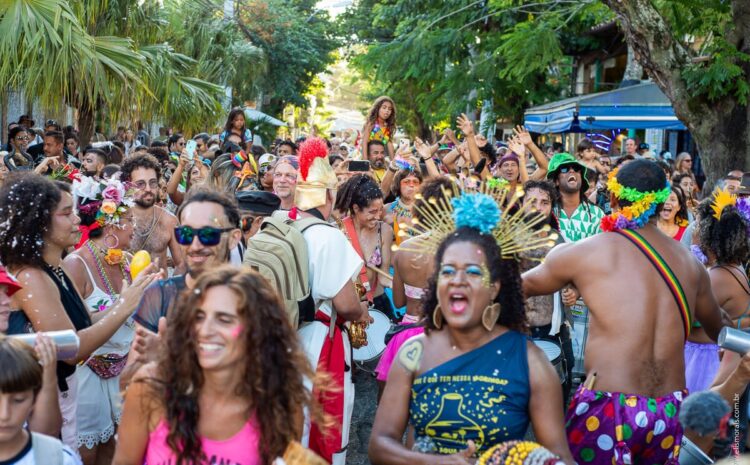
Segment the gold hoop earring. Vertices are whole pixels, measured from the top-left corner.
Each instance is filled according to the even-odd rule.
[[[494,327],[500,314],[501,308],[500,303],[495,303],[487,306],[484,310],[482,314],[482,325],[487,331],[491,331]]]
[[[442,312],[440,307],[439,305],[434,309],[432,317],[433,325],[434,325],[436,329],[440,330],[442,327]]]

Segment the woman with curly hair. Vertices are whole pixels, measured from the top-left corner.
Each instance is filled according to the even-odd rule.
[[[543,352],[528,340],[524,301],[518,264],[514,258],[504,258],[497,240],[477,215],[492,216],[477,210],[468,221],[456,221],[456,229],[445,236],[435,254],[435,268],[422,307],[425,318],[425,334],[413,337],[402,346],[391,368],[373,427],[369,449],[372,462],[379,465],[410,463],[469,464],[470,458],[501,442],[523,439],[531,421],[537,441],[572,464],[564,430],[561,390],[558,376]],[[408,438],[406,447],[401,440],[408,424],[414,428],[414,438]],[[465,203],[478,205],[482,198],[474,197]],[[440,454],[448,457],[430,457],[424,454]],[[495,208],[495,217],[500,219],[500,212]]]
[[[386,144],[387,156],[393,156],[395,152],[392,140],[395,135],[396,129],[396,107],[394,102],[390,97],[382,96],[375,100],[369,112],[367,120],[363,128],[361,146],[364,160],[369,160],[368,146],[369,140],[378,140]]]
[[[423,234],[407,240],[393,254],[392,264],[394,272],[393,277],[393,301],[398,308],[406,306],[406,311],[395,333],[388,342],[375,370],[381,395],[386,382],[390,368],[401,346],[412,336],[423,333],[423,326],[418,323],[422,320],[421,302],[426,292],[429,280],[434,272],[432,255],[419,251],[419,246],[428,232],[424,230]],[[415,202],[415,206],[422,207],[431,200],[436,201],[442,198],[444,192],[452,192],[455,185],[449,177],[436,177],[428,180],[422,185],[419,198]],[[418,223],[425,222],[423,208],[415,208],[413,212],[413,217]]]
[[[664,203],[661,208],[657,222],[657,226],[660,231],[666,235],[678,241],[681,240],[688,226],[688,210],[684,194],[680,187],[673,185],[671,189],[671,193],[668,199]]]
[[[338,191],[335,207],[344,216],[341,221],[344,234],[365,263],[357,279],[361,299],[369,301],[371,305],[386,314],[392,321],[395,317],[393,309],[386,295],[380,274],[387,274],[391,265],[391,246],[393,242],[393,232],[389,225],[381,220],[383,209],[383,194],[376,182],[369,175],[359,174],[349,179]]]
[[[92,354],[109,340],[134,311],[145,288],[160,275],[151,273],[156,269],[152,264],[129,286],[124,283],[116,303],[92,317],[73,281],[62,267],[63,253],[79,241],[79,219],[69,185],[51,181],[39,175],[20,172],[10,177],[0,190],[0,256],[0,260],[16,278],[25,291],[13,294],[12,307],[23,311],[16,314],[22,320],[13,328],[13,332],[75,330],[81,342],[75,358],[57,362],[58,388],[63,422],[62,441],[74,449],[78,446],[76,415],[77,401],[77,388],[76,366],[87,361]]]
[[[192,292],[183,294],[169,324],[166,336],[166,349],[158,362],[144,366],[136,376],[127,393],[114,463],[118,465],[223,463],[250,464],[270,464],[302,436],[303,408],[311,406],[311,393],[305,384],[305,379],[312,379],[312,373],[275,290],[256,272],[223,266],[202,274]]]
[[[705,256],[713,293],[718,303],[727,313],[737,327],[742,329],[750,327],[750,286],[743,266],[750,258],[750,203],[744,199],[733,200],[727,192],[719,191],[710,198],[704,200],[699,206],[698,211],[699,221],[697,231],[700,250]],[[719,348],[706,334],[699,324],[695,322],[685,347],[686,383],[690,393],[707,389],[711,386],[720,364]],[[721,199],[730,199],[728,204],[721,203]]]

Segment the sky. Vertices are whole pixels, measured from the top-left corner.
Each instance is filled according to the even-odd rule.
[[[318,8],[327,10],[333,17],[344,11],[346,7],[352,4],[354,0],[321,0],[317,4]]]

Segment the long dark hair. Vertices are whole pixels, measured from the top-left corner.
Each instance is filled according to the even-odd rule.
[[[392,108],[391,114],[385,122],[386,126],[389,130],[392,138],[395,134],[396,130],[396,122],[397,114],[395,102],[389,96],[381,96],[375,100],[368,114],[368,123],[374,125],[378,120],[379,110],[383,103],[388,102],[391,104]]]
[[[282,456],[287,447],[299,434],[297,423],[303,416],[303,408],[310,407],[314,418],[320,418],[321,414],[304,382],[314,376],[277,293],[263,277],[255,272],[226,265],[201,274],[193,291],[183,293],[172,315],[166,336],[167,348],[158,363],[159,380],[147,380],[157,398],[163,404],[168,428],[167,443],[177,457],[177,464],[203,463],[205,459],[198,430],[199,415],[211,415],[199,409],[200,392],[204,384],[204,377],[197,358],[197,339],[195,331],[196,314],[208,289],[219,286],[228,286],[239,298],[238,314],[244,328],[240,337],[244,339],[246,355],[238,369],[243,371],[242,381],[233,394],[250,401],[253,415],[260,429],[259,451],[264,464],[269,464],[277,457]]]
[[[70,186],[60,182],[55,182],[35,173],[23,172],[10,174],[0,189],[0,250],[0,260],[6,267],[13,268],[28,266],[42,268],[45,264],[42,253],[45,245],[45,236],[51,229],[54,212],[61,200],[63,191],[70,192]]]
[[[353,208],[355,205],[362,209],[367,208],[375,199],[383,199],[383,194],[376,182],[370,176],[363,174],[353,176],[343,184],[338,191],[335,208],[342,213],[353,213]]]
[[[677,196],[678,202],[680,209],[676,214],[675,219],[678,225],[685,225],[689,222],[688,209],[685,195],[682,189],[677,185],[672,185],[671,188],[672,192]],[[660,204],[659,210],[663,209],[664,204]]]
[[[554,185],[550,181],[534,180],[529,180],[524,185],[524,192],[526,193],[532,189],[536,189],[545,192],[548,196],[553,207],[558,203],[558,192]],[[552,229],[556,231],[560,230],[559,222],[555,214],[553,209],[544,224],[549,224]]]
[[[433,313],[438,305],[437,284],[441,262],[448,247],[456,243],[467,242],[474,244],[484,252],[490,272],[492,282],[500,281],[501,288],[494,302],[500,304],[501,308],[497,323],[520,332],[528,332],[528,326],[525,309],[525,305],[518,262],[514,259],[503,259],[500,248],[492,235],[480,233],[477,229],[462,227],[446,238],[440,245],[435,256],[435,272],[429,281],[427,293],[423,301],[422,311],[425,316],[425,327],[427,332],[436,329],[433,322]]]
[[[242,141],[244,144],[244,134],[247,127],[247,123],[244,112],[241,108],[235,108],[229,112],[225,125],[224,130],[228,135],[232,134],[233,124],[234,119],[239,115],[243,115],[243,126],[239,135],[243,139]]]

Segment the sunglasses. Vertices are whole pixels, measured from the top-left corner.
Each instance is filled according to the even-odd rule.
[[[181,226],[174,229],[176,241],[181,245],[191,245],[196,235],[203,246],[216,246],[220,242],[222,234],[225,232],[231,231],[235,228],[223,228],[205,227],[196,229],[188,226]]]
[[[242,218],[241,221],[241,228],[242,232],[247,232],[251,230],[252,224],[254,221],[256,217],[249,215],[247,216]]]
[[[579,173],[581,172],[581,169],[579,167],[575,166],[564,166],[560,168],[560,172],[564,174],[569,172],[572,171]]]

